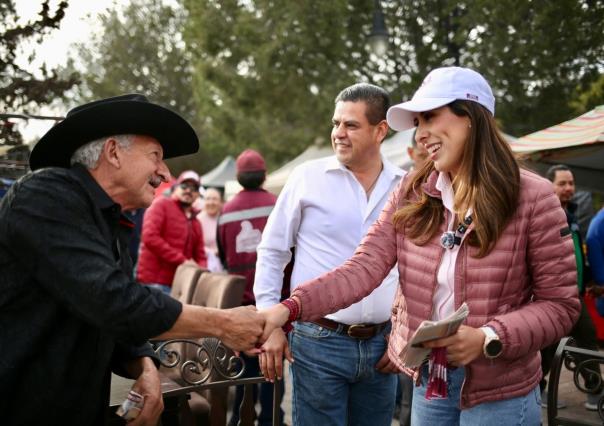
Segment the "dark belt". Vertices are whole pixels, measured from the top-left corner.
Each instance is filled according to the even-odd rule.
[[[325,318],[321,318],[312,322],[320,326],[330,330],[339,332],[339,333],[347,335],[352,338],[363,340],[372,338],[378,334],[386,328],[391,321],[387,321],[379,324],[356,324],[350,325],[341,323]]]

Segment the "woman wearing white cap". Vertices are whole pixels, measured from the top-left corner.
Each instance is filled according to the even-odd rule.
[[[579,314],[573,248],[564,213],[547,180],[520,168],[494,121],[494,98],[490,87],[481,75],[469,69],[450,67],[436,69],[429,73],[411,101],[394,106],[388,112],[388,123],[395,131],[417,127],[416,141],[428,150],[430,161],[404,178],[353,257],[340,267],[297,288],[289,299],[267,311],[267,320],[276,326],[297,319],[312,320],[356,302],[370,292],[398,261],[400,284],[392,310],[393,327],[389,342],[389,354],[392,362],[417,379],[412,408],[412,425],[539,425],[541,416],[539,386],[541,375],[539,349],[558,340],[570,330]],[[431,349],[431,372],[427,364],[413,370],[406,369],[399,357],[422,320],[441,320],[455,312],[465,301],[470,310],[467,319],[453,336],[423,344]]]

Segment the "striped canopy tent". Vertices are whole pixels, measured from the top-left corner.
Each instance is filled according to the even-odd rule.
[[[576,118],[531,134],[510,141],[511,148],[529,165],[542,174],[553,164],[565,164],[572,169],[577,185],[593,191],[604,192],[604,104]]]

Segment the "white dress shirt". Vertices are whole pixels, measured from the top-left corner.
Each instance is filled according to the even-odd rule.
[[[454,299],[454,289],[455,265],[461,244],[455,245],[450,249],[445,249],[437,275],[437,284],[433,302],[433,309],[432,320],[436,321],[444,319],[455,312]],[[458,222],[457,215],[454,208],[454,191],[448,173],[439,173],[436,184],[436,188],[440,191],[443,205],[448,212],[448,231],[455,231],[458,226]],[[461,235],[462,243],[467,234],[467,232]],[[471,208],[465,216],[472,213]]]
[[[383,168],[368,200],[364,189],[352,172],[332,157],[311,161],[297,167],[289,177],[268,220],[258,250],[254,289],[257,307],[264,308],[279,303],[284,269],[291,257],[290,249],[295,246],[295,261],[291,281],[291,289],[340,265],[350,257],[379,215],[389,196],[405,172],[393,165],[382,157]],[[378,287],[369,296],[347,308],[327,316],[332,320],[348,324],[379,323],[389,320],[393,301],[398,282],[398,274],[396,266]]]

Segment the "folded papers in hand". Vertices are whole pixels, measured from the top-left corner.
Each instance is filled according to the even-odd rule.
[[[444,319],[437,321],[430,321],[426,320],[421,323],[411,339],[399,355],[400,359],[407,368],[415,368],[420,366],[429,356],[431,349],[422,347],[421,343],[450,336],[456,333],[459,327],[468,316],[469,310],[465,301],[456,312]]]

